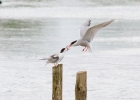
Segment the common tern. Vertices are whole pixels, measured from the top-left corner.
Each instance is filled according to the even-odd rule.
[[[67,48],[70,48],[72,46],[84,46],[85,48],[81,51],[85,51],[85,53],[88,49],[90,51],[88,52],[92,52],[91,44],[90,44],[94,37],[97,32],[102,28],[108,25],[112,22],[114,21],[114,19],[100,24],[90,27],[91,21],[90,19],[86,21],[80,28],[80,39],[74,41],[70,43],[69,47]]]
[[[45,67],[48,63],[52,63],[56,66],[57,66],[59,62],[63,59],[66,51],[68,51],[68,50],[67,46],[66,48],[62,48],[60,52],[61,53],[50,55],[49,57],[41,59],[39,60],[47,60]]]

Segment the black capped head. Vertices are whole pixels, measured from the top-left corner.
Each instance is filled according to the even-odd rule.
[[[63,53],[65,50],[65,48],[62,48],[60,52],[61,53]]]
[[[2,4],[2,1],[0,1],[0,4]]]
[[[72,45],[78,41],[76,40],[70,43],[72,44],[69,45]]]
[[[72,42],[71,42],[69,46],[67,46],[68,51],[69,50],[71,46],[77,42],[77,40],[76,40]]]

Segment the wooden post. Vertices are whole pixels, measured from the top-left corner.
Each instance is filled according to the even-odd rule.
[[[76,78],[75,92],[75,100],[86,100],[87,94],[87,72],[85,71],[81,71],[77,73]]]
[[[59,65],[55,66],[52,68],[53,72],[52,75],[53,73],[52,78],[53,83],[52,81],[53,84],[52,85],[52,100],[62,100],[62,73],[63,65],[61,64],[57,64]]]

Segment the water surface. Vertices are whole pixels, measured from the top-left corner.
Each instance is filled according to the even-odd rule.
[[[88,78],[87,82],[88,88],[88,92],[87,99],[90,100],[96,99],[97,100],[140,100],[140,88],[139,90],[140,78],[139,69],[140,63],[140,32],[139,25],[140,27],[139,10],[139,1],[122,1],[117,3],[113,0],[112,4],[102,1],[94,1],[87,0],[86,2],[81,0],[81,1],[76,0],[69,3],[65,1],[59,0],[46,1],[32,0],[29,1],[25,0],[18,1],[14,0],[11,1],[7,0],[0,6],[0,76],[0,99],[3,100],[51,100],[52,80],[52,65],[50,64],[44,67],[45,61],[37,60],[40,58],[60,51],[60,49],[66,46],[71,42],[79,38],[79,26],[89,18],[93,21],[91,25],[95,25],[111,19],[115,18],[115,21],[100,31],[97,34],[92,42],[93,54],[87,53],[82,52],[83,47],[77,47],[71,48],[69,52],[67,52],[65,57],[62,62],[64,64],[63,73],[63,100],[74,100],[74,92],[75,80],[76,72],[82,70],[86,70],[88,74]]]

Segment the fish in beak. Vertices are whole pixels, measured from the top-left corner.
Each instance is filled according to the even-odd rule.
[[[67,46],[67,49],[70,50],[70,47],[73,45],[71,44]]]
[[[69,46],[66,46],[66,51],[70,50],[71,45],[67,45]]]

